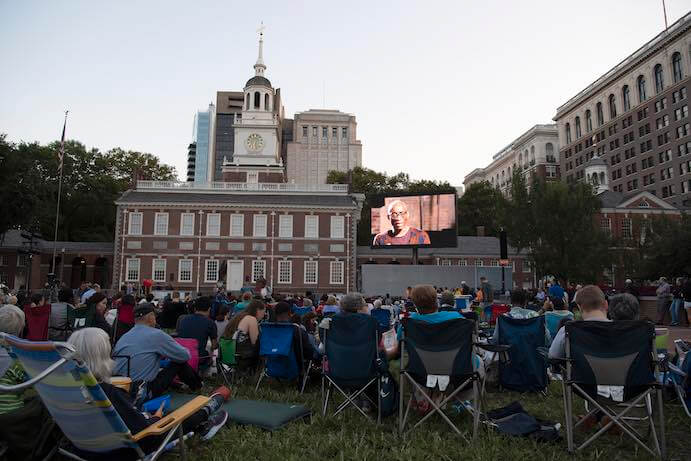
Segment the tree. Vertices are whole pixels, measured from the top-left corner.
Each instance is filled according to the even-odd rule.
[[[529,247],[535,235],[535,229],[528,188],[523,173],[515,168],[511,181],[510,198],[506,201],[503,212],[502,221],[507,232],[508,243],[515,249],[518,255],[525,249]]]
[[[623,253],[622,261],[629,264],[633,277],[652,280],[664,275],[669,277],[686,276],[691,275],[691,216],[687,214],[682,214],[681,220],[671,219],[665,216],[651,217],[645,222],[641,222],[638,228],[646,231],[639,231],[638,238],[631,242]]]
[[[506,202],[506,200],[499,190],[494,187],[487,181],[475,183],[467,187],[464,193],[459,199],[457,205],[458,225],[459,235],[477,235],[477,226],[484,226],[485,230],[485,235],[492,236],[497,236],[502,224],[501,219]]]

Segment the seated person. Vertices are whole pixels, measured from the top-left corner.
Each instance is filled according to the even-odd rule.
[[[110,384],[113,362],[111,358],[111,350],[109,338],[100,328],[84,328],[73,333],[68,340],[75,348],[80,357],[85,363],[94,376],[115,409],[132,434],[136,434],[162,418],[163,405],[153,416],[148,416],[138,410],[134,405],[130,395],[125,391]],[[187,418],[182,424],[184,433],[191,431],[199,432],[203,440],[209,440],[224,426],[228,418],[227,412],[221,408],[230,395],[230,390],[225,387],[220,387],[213,393],[209,402],[198,411]],[[139,442],[142,449],[145,453],[150,453],[157,449],[165,435],[145,437]],[[108,459],[131,459],[136,458],[136,452],[122,450],[122,453],[108,453]]]
[[[115,324],[114,343],[115,343],[127,332],[132,329],[135,323],[134,318],[134,310],[136,303],[134,296],[131,294],[127,294],[122,297],[117,309],[117,316]]]
[[[313,348],[318,354],[318,346],[319,342],[317,326],[317,314],[312,312],[304,315],[301,319],[301,325],[307,333],[309,341]]]
[[[545,302],[543,308],[545,311],[545,323],[549,331],[551,339],[555,337],[559,329],[558,327],[563,319],[573,320],[575,315],[567,309],[567,305],[564,303],[563,299],[555,298],[551,300],[548,298]]]
[[[75,298],[71,289],[63,286],[58,293],[58,302],[50,304],[50,311],[51,309],[48,331],[48,339],[52,341],[65,341],[69,335],[70,327],[68,319],[68,313],[74,309],[73,303]]]
[[[105,331],[110,337],[112,334],[112,328],[105,318],[105,313],[107,309],[107,304],[108,300],[106,295],[101,292],[96,292],[88,298],[87,303],[89,309],[93,309],[94,315],[90,326],[99,328]]]
[[[126,376],[129,356],[130,376],[133,382],[140,381],[146,383],[149,397],[154,398],[164,394],[169,388],[176,376],[192,390],[196,391],[201,388],[202,382],[198,375],[187,362],[190,358],[189,352],[169,335],[163,331],[155,328],[156,320],[153,304],[145,303],[137,306],[135,310],[135,326],[120,338],[116,344],[113,353],[116,358],[114,373],[121,376]],[[160,361],[165,358],[169,359],[170,363],[167,367],[160,369]]]
[[[621,293],[613,296],[609,298],[607,314],[608,318],[614,321],[625,320],[639,320],[640,311],[638,299],[633,295],[629,293]]]
[[[25,326],[25,315],[23,311],[17,307],[12,305],[5,305],[0,308],[0,332],[7,333],[20,338]],[[26,379],[26,375],[21,365],[10,357],[7,351],[4,347],[0,347],[0,363],[6,364],[11,362],[11,364],[0,378],[0,384],[7,385],[15,385],[23,383]],[[16,393],[0,393],[0,414],[4,414],[10,412],[21,409],[24,405],[24,401],[23,397],[24,391],[20,391]]]
[[[224,332],[230,320],[229,316],[232,305],[224,304],[219,306],[214,319],[217,328],[217,332]]]
[[[527,297],[525,290],[521,289],[516,289],[511,292],[511,308],[509,312],[505,314],[503,314],[515,319],[527,319],[534,318],[539,316],[538,312],[525,308]],[[499,323],[497,320],[493,335],[489,341],[492,344],[497,344],[499,333]],[[548,345],[551,338],[546,325],[545,330],[545,335]]]
[[[315,351],[309,338],[309,336],[306,330],[300,327],[296,330],[296,334],[302,335],[300,339],[302,343],[303,355],[304,360],[317,360],[321,356]],[[291,323],[291,306],[285,302],[278,302],[274,308],[277,323]],[[293,339],[294,348],[298,362],[299,364],[299,347],[297,344],[298,338]]]
[[[247,291],[243,292],[242,297],[241,296],[242,301],[236,304],[233,309],[234,314],[237,314],[245,310],[247,306],[248,306],[252,299],[252,292],[250,291]]]
[[[177,333],[180,338],[187,338],[196,339],[198,343],[198,351],[200,368],[207,368],[211,365],[213,352],[218,346],[217,336],[218,338],[216,323],[209,316],[212,301],[209,297],[200,297],[193,303],[194,313],[181,319],[178,326]],[[211,341],[211,353],[207,349],[207,342]]]
[[[417,285],[412,290],[411,297],[417,308],[417,312],[410,312],[410,318],[424,321],[430,323],[440,323],[445,321],[465,317],[457,311],[438,311],[436,292],[431,285]],[[399,339],[402,339],[403,333],[402,326],[399,326],[397,334]]]
[[[236,342],[236,354],[239,369],[254,368],[258,363],[259,353],[259,323],[264,317],[266,313],[266,306],[261,300],[252,300],[242,311],[233,318],[226,328],[223,337],[229,339],[234,339]]]
[[[340,308],[336,299],[334,296],[328,296],[325,304],[322,310],[322,313],[324,316],[336,314],[340,312]]]
[[[162,308],[162,310],[158,317],[158,323],[162,329],[163,328],[171,329],[176,328],[178,318],[187,313],[187,305],[180,300],[180,295],[178,291],[173,291],[171,297],[171,299],[164,302]]]
[[[313,310],[314,312],[314,308],[312,300],[308,298],[304,298],[302,304],[302,308],[310,308],[312,312]]]
[[[456,309],[455,301],[455,297],[453,293],[449,291],[444,291],[441,295],[439,301],[440,306],[439,309],[441,311],[455,311]]]

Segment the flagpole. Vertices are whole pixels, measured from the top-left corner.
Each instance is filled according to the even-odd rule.
[[[56,270],[55,264],[56,262],[57,242],[58,234],[59,218],[61,198],[61,193],[64,165],[64,152],[65,134],[68,111],[65,111],[64,122],[61,141],[59,159],[59,184],[57,200],[54,236],[52,260],[52,272],[55,280]]]

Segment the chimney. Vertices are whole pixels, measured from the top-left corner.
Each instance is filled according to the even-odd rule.
[[[478,238],[479,237],[484,237],[485,235],[485,226],[477,226],[476,228]]]

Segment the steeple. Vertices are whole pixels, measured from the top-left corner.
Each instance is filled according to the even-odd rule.
[[[255,76],[264,76],[264,71],[266,70],[266,66],[263,60],[263,32],[265,28],[262,21],[260,28],[258,29],[259,35],[259,43],[258,58],[254,66],[255,72]]]

